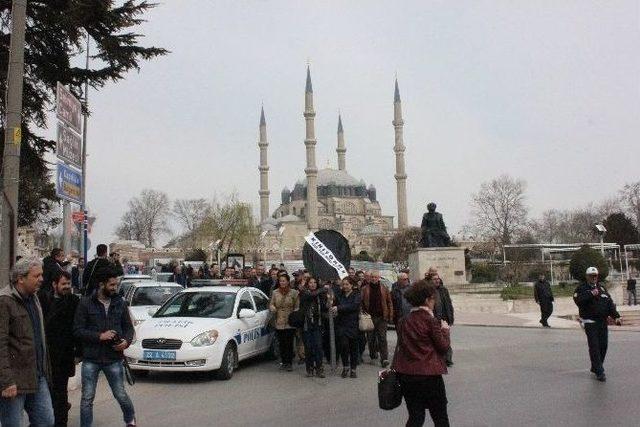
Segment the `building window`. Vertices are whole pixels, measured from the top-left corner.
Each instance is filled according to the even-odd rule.
[[[297,208],[293,207],[293,215],[296,215],[296,209]]]

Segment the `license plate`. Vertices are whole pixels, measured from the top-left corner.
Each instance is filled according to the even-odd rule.
[[[176,351],[164,351],[148,350],[144,350],[143,359],[148,360],[176,360]]]

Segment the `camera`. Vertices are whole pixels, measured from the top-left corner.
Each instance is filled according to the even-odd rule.
[[[122,340],[122,339],[118,333],[116,333],[109,343],[112,346],[119,345]]]

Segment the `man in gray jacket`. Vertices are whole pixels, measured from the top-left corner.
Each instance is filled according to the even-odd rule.
[[[31,426],[54,426],[54,416],[48,384],[50,369],[47,350],[42,310],[36,293],[42,283],[43,277],[42,263],[36,259],[23,258],[16,262],[11,272],[11,283],[0,291],[0,425],[8,427],[18,427],[22,425],[22,413],[26,410]]]

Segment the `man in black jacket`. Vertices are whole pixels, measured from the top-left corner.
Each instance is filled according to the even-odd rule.
[[[43,259],[43,281],[40,290],[40,297],[43,293],[52,294],[52,284],[54,276],[70,263],[64,260],[64,251],[59,248],[54,248],[49,255]]]
[[[260,282],[259,289],[269,297],[271,297],[272,292],[278,285],[278,268],[271,268],[269,271],[269,276],[264,279]]]
[[[117,293],[117,274],[111,266],[95,272],[99,285],[96,292],[90,296],[83,298],[77,308],[74,323],[74,336],[81,342],[83,353],[82,373],[81,426],[92,426],[93,414],[93,402],[99,375],[101,371],[105,374],[114,396],[120,405],[123,415],[124,421],[127,426],[132,426],[136,425],[134,407],[124,387],[124,381],[123,350],[129,346],[133,338],[134,330],[126,303]]]
[[[75,373],[75,362],[73,358],[77,355],[75,341],[73,334],[73,325],[75,313],[80,298],[72,294],[71,281],[71,275],[67,272],[62,270],[57,272],[53,279],[53,294],[46,299],[41,301],[45,326],[46,340],[51,363],[51,380],[50,387],[56,427],[61,426],[67,426],[69,405],[68,400],[68,381]]]
[[[630,277],[627,281],[627,289],[628,301],[628,305],[631,306],[632,304],[631,302],[633,297],[633,305],[637,305],[636,283],[636,279]]]
[[[94,291],[96,290],[98,282],[96,272],[108,268],[111,264],[107,257],[108,250],[106,244],[99,244],[96,249],[96,258],[89,262],[83,272],[82,282],[83,290],[83,295],[87,296],[91,296]]]
[[[551,315],[553,311],[553,303],[554,299],[550,284],[546,279],[544,275],[540,275],[538,280],[534,286],[534,300],[540,305],[541,315],[540,323],[541,323],[543,327],[549,328],[548,319]]]
[[[426,277],[430,277],[436,288],[436,294],[435,292],[436,301],[434,309],[434,316],[440,320],[444,320],[451,326],[454,322],[454,310],[451,298],[448,289],[444,286],[443,282],[435,268],[430,268],[426,276]],[[446,354],[446,363],[449,367],[453,366],[452,355],[452,348],[450,346]]]
[[[582,321],[587,338],[591,363],[591,372],[595,374],[598,381],[605,382],[606,378],[604,371],[603,364],[606,355],[608,343],[608,333],[607,318],[611,317],[616,320],[616,324],[621,325],[621,318],[610,295],[604,286],[598,282],[598,271],[596,267],[589,267],[586,271],[586,282],[578,286],[575,291],[573,297],[575,302],[579,309],[579,315]]]

